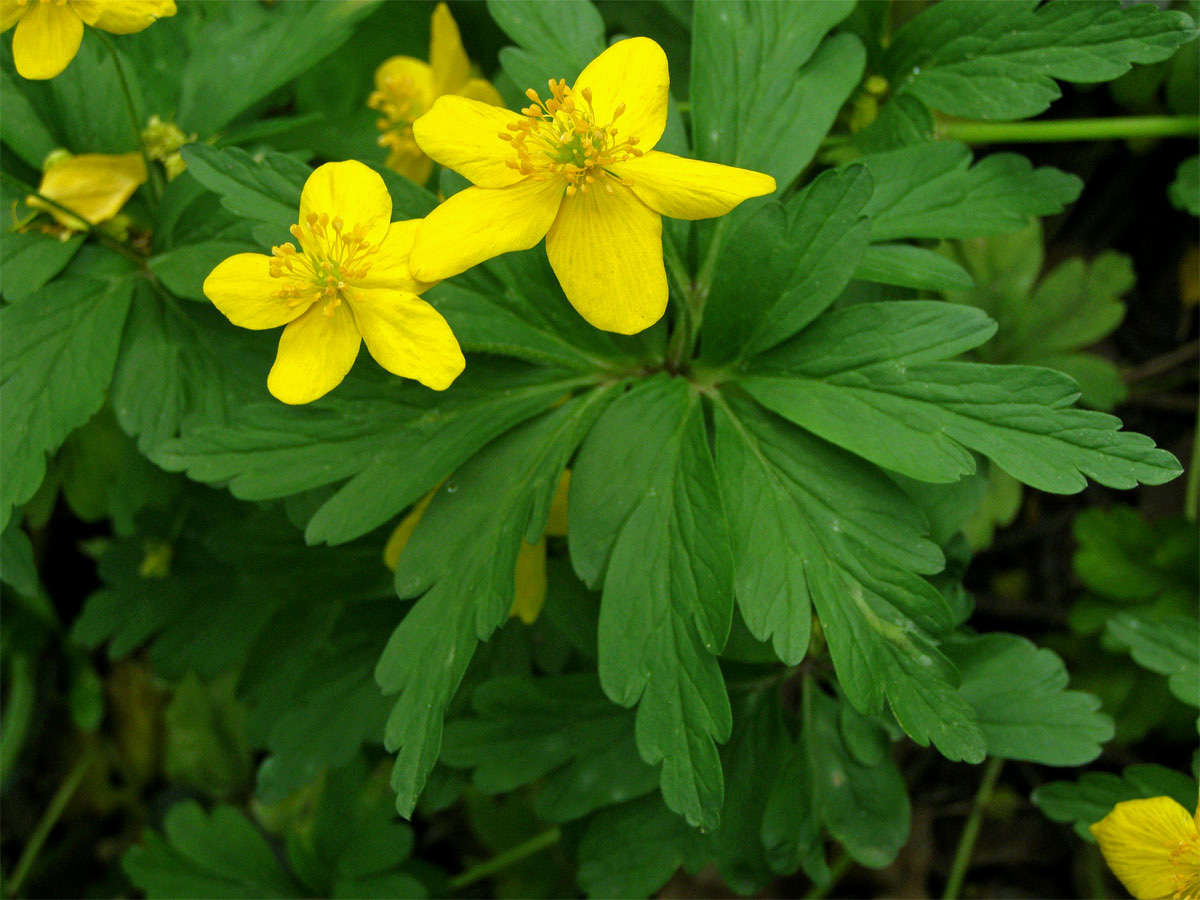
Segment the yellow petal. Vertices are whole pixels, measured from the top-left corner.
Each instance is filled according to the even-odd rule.
[[[527,179],[509,187],[496,189],[470,187],[451,197],[426,216],[419,227],[410,262],[413,275],[422,281],[436,281],[459,273],[485,260],[506,252],[527,249],[536,245],[551,227],[562,199],[564,183],[554,179],[543,181]]]
[[[395,121],[410,122],[428,109],[437,95],[434,91],[434,79],[431,67],[422,60],[406,56],[395,56],[388,59],[377,68],[374,77],[376,90],[383,94],[383,98],[395,105],[392,109],[384,108],[383,112]]]
[[[365,288],[388,288],[419,294],[432,287],[435,282],[431,283],[418,281],[412,276],[409,263],[415,236],[422,220],[412,219],[392,223],[377,252],[371,256],[371,266],[366,276],[355,281],[355,286]]]
[[[546,535],[561,537],[567,535],[568,509],[568,500],[571,475],[571,470],[567,469],[562,473],[552,501],[545,530]]]
[[[315,287],[312,299],[289,307],[285,301],[276,295],[281,288],[294,282],[271,277],[269,270],[271,257],[255,253],[240,253],[225,259],[214,268],[203,283],[203,294],[236,326],[257,330],[279,327],[293,321],[306,311],[317,295]]]
[[[1102,820],[1090,826],[1090,831],[1097,840],[1104,857],[1111,870],[1133,896],[1139,900],[1172,897],[1177,889],[1171,876],[1182,873],[1182,868],[1172,863],[1172,852],[1180,843],[1195,841],[1197,833],[1195,821],[1173,798],[1163,796],[1121,802]],[[1193,869],[1200,861],[1193,861]]]
[[[435,96],[456,92],[466,83],[470,73],[470,63],[462,44],[459,30],[446,4],[440,1],[433,12],[431,24],[430,61],[433,74]]]
[[[324,304],[317,303],[310,306],[306,313],[288,324],[281,337],[275,362],[268,377],[268,390],[278,399],[287,404],[304,404],[320,398],[341,383],[356,359],[361,341],[348,305],[344,302],[332,310],[332,315],[324,315]]]
[[[387,167],[419,185],[424,185],[428,180],[433,168],[433,161],[423,153],[412,138],[409,136],[400,138],[391,144],[386,163]]]
[[[776,182],[771,176],[745,169],[685,158],[657,151],[652,151],[639,158],[632,158],[611,166],[611,170],[631,183],[634,193],[647,205],[661,214],[674,218],[694,220],[724,215],[746,199],[772,193],[776,188]]]
[[[300,226],[303,234],[309,235],[304,229],[310,213],[317,216],[342,217],[344,232],[349,232],[359,225],[364,226],[366,239],[375,245],[384,239],[391,221],[392,201],[382,178],[379,174],[362,163],[351,161],[327,163],[319,167],[308,177],[302,191],[299,214]],[[307,251],[313,248],[311,238],[300,238]]]
[[[400,376],[413,379],[435,390],[446,390],[464,369],[465,361],[458,343],[448,323],[429,303],[408,292],[386,289],[358,289],[353,291],[351,304],[358,330],[375,360],[388,371]]]
[[[82,39],[83,22],[69,6],[45,3],[31,3],[29,12],[18,21],[13,39],[13,56],[16,69],[21,76],[28,79],[50,79],[61,73],[76,55]]]
[[[28,3],[21,3],[16,0],[0,0],[0,32],[6,31],[13,27],[29,9]]]
[[[479,101],[453,95],[438,97],[428,112],[413,123],[414,137],[424,153],[440,164],[460,173],[478,187],[499,188],[515,184],[525,176],[507,166],[506,161],[515,157],[512,145],[498,137],[502,133],[509,133],[506,125],[523,121],[523,117],[508,110]]]
[[[459,96],[479,101],[493,106],[504,107],[504,100],[494,86],[487,80],[480,78],[471,78],[460,89],[454,92]]]
[[[544,604],[547,587],[545,538],[541,537],[536,544],[529,544],[522,540],[515,565],[515,587],[513,604],[509,616],[516,616],[526,624],[532,624],[537,618]]]
[[[413,507],[402,519],[388,539],[384,549],[384,564],[393,571],[397,568],[400,557],[430,503],[440,488],[440,484],[419,500]]]
[[[128,34],[142,31],[161,18],[173,16],[177,13],[175,0],[69,0],[84,23],[102,30],[118,34]]]
[[[590,324],[602,330],[626,334],[638,333],[658,321],[666,309],[668,291],[662,253],[660,215],[638,200],[629,188],[613,183],[614,194],[594,188],[564,199],[559,213],[545,240],[549,260],[570,303]]]
[[[85,222],[95,225],[112,218],[147,177],[143,159],[139,153],[114,155],[86,154],[66,158],[52,165],[44,175],[38,189],[40,194],[61,204],[79,215]],[[37,197],[32,197],[27,201],[30,206],[47,210],[62,224],[72,228],[79,228],[79,223],[56,208],[44,203]]]
[[[666,125],[669,82],[667,58],[661,47],[650,38],[636,37],[617,42],[594,59],[582,72],[573,87],[573,92],[578,95],[590,87],[597,125],[606,125],[611,122],[618,106],[624,103],[625,109],[616,121],[620,139],[635,136],[639,138],[638,148],[645,151],[651,150],[661,137]]]

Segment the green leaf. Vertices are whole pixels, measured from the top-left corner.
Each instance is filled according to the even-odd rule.
[[[685,824],[665,806],[657,794],[602,810],[590,819],[579,847],[578,883],[589,897],[648,897],[664,885],[684,861],[686,849],[691,840],[691,833]]]
[[[308,540],[338,542],[359,536],[393,517],[433,487],[494,436],[552,405],[580,382],[553,370],[527,368],[478,357],[445,395],[370,369],[361,380],[354,371],[335,394],[300,409],[275,403],[246,405],[231,425],[196,428],[179,439],[166,442],[156,454],[156,462],[169,470],[186,470],[193,479],[227,484],[234,495],[245,500],[281,497],[350,479],[319,509],[308,525]],[[330,442],[337,442],[337,452],[330,453]]]
[[[904,244],[874,244],[867,248],[854,277],[866,281],[915,288],[919,290],[969,290],[973,285],[971,275],[959,264],[932,250]]]
[[[0,578],[23,597],[37,597],[41,592],[39,575],[30,540],[22,526],[19,517],[13,517],[0,535]]]
[[[605,32],[603,20],[590,0],[560,0],[554,3],[538,2],[534,0],[488,0],[487,7],[493,19],[507,35],[519,44],[521,48],[507,47],[500,50],[500,60],[504,69],[521,90],[531,87],[542,91],[548,78],[563,78],[572,84],[581,70],[605,48]]]
[[[7,72],[0,72],[0,103],[5,111],[0,120],[0,140],[6,145],[22,160],[32,168],[40,171],[48,154],[61,144],[52,134],[37,112],[36,106]],[[14,235],[6,235],[6,241],[11,240]]]
[[[806,678],[803,686],[800,733],[768,798],[761,833],[773,870],[788,875],[799,866],[817,883],[829,880],[821,838],[822,826],[841,843],[849,857],[871,869],[890,865],[908,837],[912,811],[904,781],[893,759],[885,733],[876,723],[857,716],[853,709],[840,705]]]
[[[46,91],[33,103],[51,131],[61,138],[62,146],[74,153],[122,153],[136,151],[139,138],[133,133],[121,78],[113,58],[97,36],[85,29],[78,52],[64,71],[46,83]],[[128,87],[138,121],[145,121],[147,116],[139,79],[129,78]],[[117,52],[126,73],[132,71],[129,58],[118,47]]]
[[[120,340],[134,284],[124,263],[107,276],[98,268],[93,278],[63,278],[41,289],[36,301],[13,304],[0,309],[0,329],[5,335],[3,360],[0,366],[0,456],[5,473],[0,485],[0,526],[7,524],[13,506],[25,502],[33,495],[45,474],[45,454],[56,450],[71,431],[86,422],[101,406],[113,375]]]
[[[1073,561],[1076,573],[1087,588],[1105,597],[1117,600],[1148,603],[1158,601],[1164,609],[1174,606],[1179,612],[1191,609],[1200,590],[1200,544],[1197,540],[1197,525],[1180,516],[1149,520],[1132,507],[1116,505],[1108,509],[1093,508],[1082,511],[1073,522],[1073,534],[1079,545]]]
[[[704,323],[703,357],[716,363],[756,354],[789,338],[819,315],[841,292],[853,276],[867,244],[871,226],[862,213],[871,196],[871,179],[863,167],[851,167],[846,172],[826,172],[783,207],[773,203],[762,207],[745,221],[721,247]]]
[[[1049,167],[1034,169],[1024,156],[1004,153],[992,154],[971,166],[971,152],[964,144],[942,141],[915,145],[862,157],[858,162],[868,167],[876,189],[864,211],[871,217],[871,238],[874,243],[905,238],[939,238],[970,237],[1015,231],[1025,226],[1031,217],[1058,213],[1079,194],[1083,184],[1078,178]]]
[[[732,610],[732,561],[724,510],[707,441],[699,397],[683,380],[660,376],[642,382],[614,403],[599,420],[582,449],[573,472],[569,530],[573,563],[583,579],[594,586],[606,569],[599,625],[599,672],[606,695],[625,707],[638,703],[637,742],[642,758],[652,765],[662,762],[661,785],[666,804],[696,826],[716,827],[722,798],[722,777],[715,742],[728,739],[731,722],[728,700],[715,655],[726,642]]]
[[[944,564],[940,550],[925,537],[927,526],[919,509],[878,469],[746,403],[731,399],[716,406],[715,418],[717,471],[728,510],[735,562],[735,587],[738,605],[752,634],[760,640],[772,640],[777,657],[790,666],[801,662],[808,649],[813,596],[832,579],[846,591],[866,588],[884,602],[909,610],[935,631],[949,626],[949,612],[937,592],[913,573],[935,573]]]
[[[1168,189],[1168,196],[1172,204],[1177,208],[1185,211],[1194,216],[1200,216],[1200,155],[1194,155],[1182,161],[1177,170],[1174,180]]]
[[[784,190],[811,160],[839,110],[861,78],[866,55],[858,39],[848,33],[824,39],[828,32],[849,14],[854,4],[839,0],[817,3],[754,3],[743,0],[724,0],[694,4],[692,59],[691,64],[692,142],[696,158],[769,173]]]
[[[196,802],[188,801],[172,807],[165,818],[163,836],[151,830],[144,834],[144,844],[131,847],[122,859],[122,865],[132,882],[150,896],[158,898],[188,898],[201,896],[234,900],[244,897],[290,898],[302,895],[301,887],[282,871],[269,845],[251,822],[233,807],[219,806],[207,815]]]
[[[1171,616],[1157,623],[1131,613],[1125,613],[1109,619],[1107,623],[1107,635],[1129,648],[1133,660],[1146,669],[1167,676],[1171,693],[1190,706],[1200,707],[1200,624],[1193,617]]]
[[[447,723],[441,761],[449,765],[474,768],[473,783],[488,794],[505,792],[544,779],[538,791],[535,807],[539,819],[556,822],[571,821],[603,807],[640,797],[658,786],[658,773],[639,759],[634,739],[634,715],[612,704],[604,695],[594,674],[574,674],[536,679],[513,677],[494,678],[478,687],[471,698],[475,717]]]
[[[1100,755],[1102,743],[1113,737],[1113,720],[1099,711],[1100,700],[1090,694],[1065,690],[1069,678],[1061,659],[1050,650],[1038,648],[1026,639],[1013,635],[994,633],[961,638],[947,643],[943,648],[963,675],[959,694],[973,707],[987,742],[987,755],[1057,766],[1080,766]]]
[[[479,640],[486,640],[508,617],[513,598],[516,555],[528,528],[540,534],[561,474],[570,455],[611,396],[609,391],[597,390],[576,398],[509,432],[463,467],[439,490],[401,556],[395,583],[401,597],[424,593],[392,634],[377,664],[375,678],[386,694],[399,693],[385,730],[385,746],[399,752],[391,778],[400,812],[408,816],[441,749],[443,714],[465,672]]]
[[[183,127],[206,137],[227,125],[240,114],[330,54],[350,38],[355,22],[373,10],[377,3],[368,1],[356,3],[290,3],[274,7],[238,7],[236,13],[213,17],[198,34],[183,71],[178,119]]]
[[[67,266],[84,243],[84,235],[76,235],[64,241],[37,231],[23,232],[5,232],[3,240],[0,244],[0,264],[3,268],[3,298],[11,302],[20,301],[36,293]]]
[[[297,219],[301,190],[312,169],[292,157],[279,153],[266,153],[259,158],[237,148],[218,149],[199,143],[192,143],[183,148],[182,155],[188,166],[188,172],[205,187],[219,194],[223,205],[235,214],[269,226],[273,234],[285,235]]]
[[[1076,833],[1083,839],[1094,844],[1095,840],[1087,827],[1104,818],[1117,803],[1128,800],[1170,795],[1186,809],[1191,809],[1196,802],[1197,784],[1194,778],[1156,764],[1126,766],[1120,776],[1108,773],[1086,772],[1078,782],[1059,781],[1043,785],[1033,791],[1031,798],[1047,817],[1057,822],[1073,822]]]
[[[929,361],[964,351],[986,339],[994,326],[976,310],[933,303],[912,302],[903,304],[861,304],[830,313],[780,350],[762,359],[762,369],[786,365],[786,371],[740,377],[736,380],[762,404],[799,425],[882,466],[924,481],[951,482],[975,470],[971,450],[984,454],[1022,482],[1056,494],[1082,491],[1086,476],[1110,487],[1129,488],[1138,483],[1161,484],[1181,472],[1175,458],[1141,434],[1119,432],[1120,420],[1102,413],[1068,408],[1078,393],[1071,379],[1044,368]]]
[[[1054,78],[1082,84],[1111,80],[1128,71],[1133,63],[1153,63],[1170,57],[1177,46],[1195,37],[1196,29],[1187,14],[1139,4],[1123,8],[1117,2],[1052,2],[1039,6],[1035,0],[1010,0],[1000,3],[982,3],[952,0],[925,9],[896,34],[883,57],[883,72],[898,93],[910,93],[934,109],[953,116],[987,119],[1019,119],[1039,114],[1061,95]]]
[[[252,773],[252,757],[245,733],[246,712],[234,696],[232,676],[221,677],[210,685],[203,685],[193,674],[176,687],[164,714],[166,740],[164,764],[167,776],[171,781],[212,799],[229,799],[247,787]]]

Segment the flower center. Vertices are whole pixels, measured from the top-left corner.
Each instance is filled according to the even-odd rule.
[[[1166,845],[1170,851],[1169,857],[1172,870],[1171,879],[1175,890],[1173,896],[1174,900],[1198,900],[1200,896],[1200,833],[1193,833],[1186,838],[1175,843]]]
[[[366,227],[360,223],[347,233],[341,216],[330,217],[326,214],[308,213],[304,225],[292,225],[290,231],[306,250],[300,253],[290,241],[272,248],[273,258],[270,262],[270,275],[286,282],[274,295],[291,307],[304,303],[324,301],[324,314],[331,317],[344,298],[344,292],[349,285],[364,278],[371,267],[370,257],[379,251],[379,245],[373,245],[364,238]]]
[[[382,88],[373,91],[368,97],[367,104],[369,108],[380,111],[382,115],[376,122],[376,127],[382,132],[377,139],[378,144],[391,150],[418,151],[412,133],[412,122],[424,113],[416,83],[410,75],[390,74],[384,79]]]
[[[639,140],[635,135],[618,141],[617,120],[626,109],[623,103],[617,106],[609,123],[598,125],[590,88],[575,94],[562,79],[549,81],[550,96],[544,103],[532,87],[526,93],[532,104],[521,111],[526,120],[506,126],[509,131],[499,133],[499,138],[512,144],[514,157],[506,161],[506,165],[536,180],[544,180],[550,175],[562,176],[568,182],[566,193],[571,197],[577,190],[587,192],[592,185],[601,184],[608,193],[614,192],[608,179],[624,185],[630,184],[608,170],[608,166],[643,154],[636,146]]]

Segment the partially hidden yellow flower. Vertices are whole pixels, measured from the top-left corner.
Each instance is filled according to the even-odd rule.
[[[299,224],[290,227],[300,249],[289,242],[272,248],[272,255],[245,252],[225,259],[209,275],[202,286],[205,294],[233,324],[250,329],[267,329],[286,325],[268,381],[269,392],[287,404],[313,402],[337,386],[351,369],[363,340],[376,361],[390,372],[440,391],[448,387],[466,366],[458,343],[445,318],[417,295],[432,285],[414,280],[407,265],[418,220],[391,222],[392,200],[380,175],[361,163],[350,161],[323,164],[308,177],[300,199]]]
[[[1104,819],[1090,826],[1090,831],[1097,840],[1107,864],[1133,897],[1143,900],[1170,898],[1177,900],[1200,900],[1200,803],[1192,816],[1172,797],[1161,796],[1152,798],[1131,800],[1118,803]]]
[[[0,0],[0,33],[16,26],[13,38],[13,52],[15,67],[21,76],[28,79],[50,79],[61,73],[74,58],[81,44],[84,24],[115,34],[128,34],[142,31],[159,19],[176,15],[176,0]]]
[[[550,82],[550,97],[543,102],[532,88],[526,92],[532,103],[519,114],[460,97],[444,96],[413,125],[416,142],[429,157],[467,177],[474,185],[449,198],[422,221],[412,255],[413,274],[426,279],[447,278],[498,254],[533,247],[545,236],[548,258],[568,300],[589,323],[603,330],[631,334],[653,325],[663,314],[669,297],[661,244],[661,216],[696,220],[723,215],[746,199],[775,191],[775,179],[762,173],[685,158],[653,150],[666,126],[669,78],[666,56],[658,43],[639,36],[615,43],[587,66],[571,88],[562,80]]]
[[[413,137],[412,122],[427,111],[439,96],[455,95],[502,107],[504,102],[494,87],[485,79],[471,77],[471,66],[462,44],[458,28],[446,4],[437,3],[431,22],[430,63],[409,56],[393,56],[380,65],[375,74],[375,89],[368,98],[368,106],[383,113],[377,124],[382,133],[378,140],[380,145],[389,148],[387,166],[421,185],[428,179],[434,162],[423,153]]]
[[[527,624],[532,624],[538,617],[545,601],[547,588],[546,563],[546,536],[565,536],[567,532],[567,506],[571,472],[567,469],[561,477],[554,496],[543,535],[533,544],[522,541],[516,562],[514,599],[510,614],[519,618]],[[392,570],[396,570],[401,554],[441,484],[415,504],[410,512],[403,518],[387,541],[384,551],[384,562]]]
[[[41,196],[29,195],[25,201],[28,206],[46,211],[69,230],[80,231],[112,219],[147,177],[144,162],[139,152],[115,155],[97,154],[70,155],[64,151],[56,151],[49,156],[38,191]],[[58,207],[44,201],[43,196],[76,213],[78,217],[68,214]]]

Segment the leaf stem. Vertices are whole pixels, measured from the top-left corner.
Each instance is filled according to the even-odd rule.
[[[9,678],[10,684],[3,715],[0,719],[0,780],[7,780],[21,752],[32,716],[34,704],[34,669],[32,660],[25,653],[13,656]]]
[[[945,888],[942,895],[942,900],[954,900],[959,896],[965,876],[968,870],[981,825],[984,809],[990,800],[1004,761],[1001,757],[993,757],[988,760],[977,792],[973,801],[971,811],[962,831]]]
[[[1160,137],[1200,137],[1200,115],[1091,118],[1006,122],[952,121],[940,123],[935,130],[935,137],[974,144],[1052,142],[1087,140],[1105,140]]]
[[[6,896],[17,897],[23,882],[47,838],[88,771],[96,760],[96,749],[88,749],[76,763],[53,796],[22,851],[21,855],[6,886]]]
[[[830,867],[829,876],[825,881],[814,884],[804,896],[805,900],[820,900],[828,895],[828,894],[846,874],[853,864],[853,860],[843,852]]]
[[[562,836],[560,828],[554,827],[533,836],[525,841],[510,848],[485,861],[470,867],[449,880],[448,885],[451,890],[458,890],[488,877],[559,842]]]
[[[145,145],[142,133],[142,128],[125,71],[115,47],[109,39],[98,29],[91,29],[106,48],[113,60],[137,144],[146,169],[150,189],[154,205],[160,200],[163,192],[162,175],[153,165]]]

